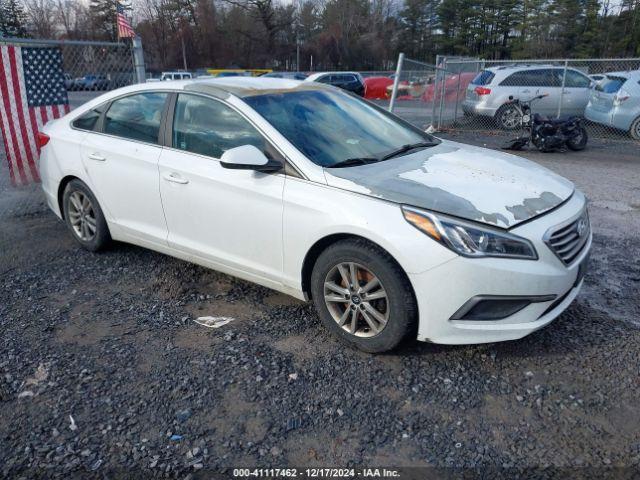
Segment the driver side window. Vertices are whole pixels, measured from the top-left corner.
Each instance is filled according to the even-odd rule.
[[[225,151],[242,145],[254,145],[263,152],[267,146],[264,137],[246,120],[234,110],[218,101],[196,95],[180,94],[177,99],[175,110],[173,125],[172,146],[178,149],[219,159]]]

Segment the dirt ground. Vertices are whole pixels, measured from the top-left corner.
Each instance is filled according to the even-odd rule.
[[[104,253],[94,254],[79,249],[62,223],[46,208],[37,189],[0,190],[0,477],[108,477],[114,472],[128,475],[178,477],[242,466],[417,466],[509,469],[513,472],[550,472],[551,478],[568,478],[577,472],[600,477],[638,471],[640,458],[640,153],[612,154],[597,145],[582,153],[544,154],[525,152],[526,156],[573,180],[589,197],[594,236],[592,262],[583,292],[572,306],[551,325],[519,341],[477,346],[448,347],[414,342],[391,354],[374,356],[346,349],[326,334],[310,306],[275,292],[135,246],[115,244]],[[236,320],[219,329],[206,329],[193,321],[199,315],[230,316]],[[454,140],[478,144],[477,139],[449,135]]]

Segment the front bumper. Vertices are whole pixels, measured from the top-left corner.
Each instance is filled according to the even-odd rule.
[[[533,241],[540,258],[536,261],[492,258],[478,259],[458,257],[424,273],[409,275],[418,301],[419,318],[418,339],[443,344],[474,344],[519,339],[545,326],[563,312],[577,296],[583,283],[580,265],[587,261],[592,241],[591,236],[577,258],[567,267],[543,241],[544,233],[582,211],[586,200],[580,192],[576,192],[571,199],[559,208],[535,220],[515,228],[510,231]],[[552,300],[532,303],[505,319],[487,321],[453,320],[460,308],[472,298],[485,295],[496,296],[556,296]]]

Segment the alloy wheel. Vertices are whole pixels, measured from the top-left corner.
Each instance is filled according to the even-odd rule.
[[[97,224],[94,209],[91,201],[87,195],[80,191],[76,190],[69,197],[68,213],[70,222],[74,232],[82,241],[91,241],[95,237],[97,230]]]
[[[516,108],[512,107],[505,108],[500,117],[500,121],[503,127],[507,129],[513,129],[517,128],[520,124],[521,118],[520,114]]]
[[[354,262],[346,262],[335,265],[328,273],[324,282],[324,296],[325,304],[332,317],[341,328],[351,334],[360,337],[372,337],[378,335],[386,327],[389,317],[389,301],[387,293],[379,278],[364,266]]]

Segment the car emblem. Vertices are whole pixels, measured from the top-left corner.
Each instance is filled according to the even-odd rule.
[[[583,237],[587,231],[588,227],[587,219],[584,217],[579,220],[576,228],[578,233],[579,237]]]

